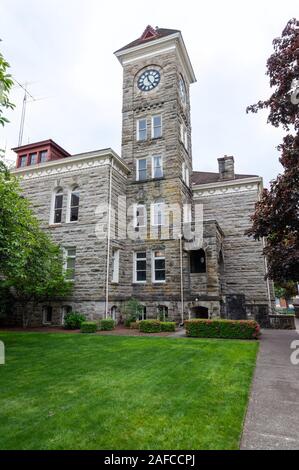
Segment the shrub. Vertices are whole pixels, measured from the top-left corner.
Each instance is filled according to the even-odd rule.
[[[131,323],[137,322],[136,321],[136,319],[131,317],[130,318],[126,318],[124,322],[124,326],[127,328],[130,328]]]
[[[85,321],[81,323],[81,332],[84,333],[95,333],[97,330],[97,324],[98,323],[94,322]]]
[[[100,321],[100,329],[105,331],[109,331],[114,329],[115,327],[115,321],[112,319],[103,319],[101,320]]]
[[[168,322],[161,322],[161,331],[168,332],[174,332],[176,327],[176,323],[175,322],[171,322],[167,321]]]
[[[143,320],[139,322],[139,328],[141,332],[146,333],[153,333],[160,332],[161,330],[161,322],[158,320]]]
[[[257,339],[260,333],[260,326],[256,321],[250,320],[229,320],[219,319],[213,320],[198,319],[192,320],[185,321],[186,332],[187,336],[192,337],[220,338],[241,339]]]
[[[139,330],[140,325],[140,321],[134,321],[130,323],[130,328],[133,329],[137,329]]]
[[[66,314],[64,318],[64,328],[69,329],[80,329],[81,325],[82,322],[86,321],[86,317],[83,315],[77,312],[73,312]]]

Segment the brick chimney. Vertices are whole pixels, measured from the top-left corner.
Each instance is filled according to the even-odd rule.
[[[219,179],[222,180],[228,180],[235,179],[234,164],[234,157],[225,155],[224,157],[218,158],[219,174]]]

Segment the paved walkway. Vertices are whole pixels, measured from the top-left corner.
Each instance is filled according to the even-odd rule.
[[[297,319],[297,331],[283,330],[263,330],[253,385],[242,438],[241,449],[299,449],[299,365],[291,365],[290,356],[294,350],[290,348],[291,342],[299,339],[299,323]]]

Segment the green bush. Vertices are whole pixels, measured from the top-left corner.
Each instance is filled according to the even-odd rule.
[[[112,319],[103,319],[101,320],[100,321],[100,329],[105,331],[109,331],[114,329],[115,327],[115,321]]]
[[[84,333],[95,333],[97,330],[97,324],[98,323],[94,322],[85,321],[81,323],[81,332]]]
[[[160,332],[161,330],[161,322],[158,320],[143,320],[139,322],[139,328],[141,332],[146,333],[153,333]]]
[[[82,322],[86,321],[86,319],[85,315],[83,315],[77,312],[73,312],[66,314],[64,318],[64,328],[67,329],[80,329]]]
[[[216,338],[243,339],[257,339],[260,333],[260,326],[256,321],[250,320],[231,320],[217,319],[213,320],[198,319],[192,320],[185,321],[186,333],[188,337]]]
[[[161,322],[161,331],[168,332],[174,332],[176,327],[176,323],[174,322],[164,321],[166,322]]]
[[[140,325],[140,321],[134,321],[130,323],[130,328],[133,329],[137,329],[139,330]]]

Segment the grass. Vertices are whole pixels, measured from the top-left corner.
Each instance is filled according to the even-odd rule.
[[[238,449],[239,441],[258,347],[258,343],[253,341],[188,339],[148,337],[131,337],[36,333],[6,333],[0,333],[0,340],[4,341],[6,350],[6,364],[0,367],[0,449],[165,449]]]

